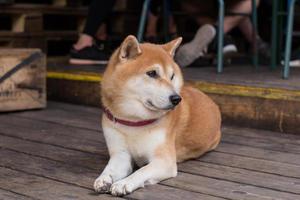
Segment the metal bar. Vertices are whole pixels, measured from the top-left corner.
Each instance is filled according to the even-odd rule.
[[[287,26],[286,40],[285,49],[284,66],[283,78],[286,79],[289,77],[289,64],[291,56],[292,40],[293,25],[294,19],[294,14],[295,0],[290,0],[288,3],[288,9]]]
[[[277,28],[278,30],[277,23],[278,16],[277,15],[278,9],[278,5],[279,1],[276,0],[271,3],[273,3],[272,8],[272,28],[271,45],[271,69],[275,69],[277,66],[277,54],[278,56],[277,49],[278,45],[277,40],[277,33],[278,35]]]
[[[218,39],[217,62],[217,73],[222,73],[223,71],[223,53],[224,35],[224,0],[218,0],[219,6],[218,27]]]
[[[146,21],[149,8],[149,7],[151,0],[144,0],[143,7],[140,20],[139,25],[137,36],[138,41],[141,42],[143,41],[143,36],[145,28]]]
[[[252,17],[253,31],[252,35],[254,43],[253,61],[253,66],[254,64],[255,69],[258,69],[258,53],[257,36],[257,13],[256,0],[252,0]]]
[[[287,17],[287,6],[286,1],[282,0],[279,0],[278,9],[278,11],[281,11],[285,13],[285,15],[279,15],[278,13],[280,12],[277,12],[277,39],[276,38],[277,44],[277,54],[276,58],[277,66],[280,65],[280,64],[282,60],[282,52],[284,52],[285,40],[283,39],[284,35],[285,37],[287,25],[286,23]]]

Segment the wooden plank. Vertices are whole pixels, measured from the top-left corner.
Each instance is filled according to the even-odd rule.
[[[184,189],[195,192],[200,192],[208,194],[213,194],[216,196],[221,196],[225,198],[239,200],[243,199],[246,200],[255,200],[259,199],[261,200],[278,199],[292,200],[299,199],[300,196],[298,195],[270,190],[264,188],[260,188],[245,184],[242,184],[213,179],[211,178],[184,173],[178,173],[177,177],[163,182],[163,183],[174,187],[178,187]]]
[[[270,139],[273,141],[278,140],[294,144],[300,144],[300,137],[299,135],[287,134],[278,132],[274,132],[265,130],[257,130],[248,128],[234,127],[228,126],[224,126],[222,129],[222,131],[226,134],[242,136],[254,138]]]
[[[21,113],[17,113],[14,115],[18,116],[31,119],[37,120],[41,120],[43,121],[66,125],[80,128],[84,128],[94,130],[100,130],[101,128],[101,113],[99,113],[98,117],[92,116],[90,114],[86,114],[81,112],[77,112],[75,111],[70,113],[70,112],[63,110],[52,110],[48,109],[50,110],[33,111]]]
[[[219,145],[215,151],[220,152],[231,154],[239,155],[249,157],[256,158],[273,161],[292,164],[299,165],[300,165],[300,163],[299,154],[288,153],[284,152],[276,151],[265,149],[255,147],[251,147],[243,145],[238,144],[228,143],[223,141],[223,142],[219,144]]]
[[[236,167],[248,169],[244,166],[245,164],[254,163],[258,163],[256,164],[260,166],[250,165],[250,168],[253,168],[250,170],[257,170],[257,166],[259,170],[268,170],[265,172],[272,173],[274,172],[269,170],[270,166],[275,167],[275,171],[276,169],[278,174],[278,168],[280,169],[279,171],[281,174],[281,170],[285,170],[289,172],[289,174],[284,174],[282,175],[291,176],[292,173],[293,177],[299,169],[295,170],[296,169],[291,169],[295,166],[293,165],[282,165],[285,163],[279,163],[275,162],[265,161],[263,163],[259,162],[262,160],[258,159],[256,159],[250,158],[252,159],[246,158],[246,159],[241,156],[239,156],[237,160],[238,160],[238,164],[234,163],[235,162],[231,160],[231,161],[235,166],[232,167]],[[59,143],[63,146],[68,143],[67,138],[67,137],[64,139],[62,140],[66,140],[62,142],[57,138],[60,138],[59,134],[56,138],[58,140],[62,143]],[[219,155],[220,159],[222,157],[223,160],[228,160],[228,157],[227,157],[223,155]],[[86,151],[84,145],[81,147],[77,149],[81,151]],[[9,125],[11,126],[5,128],[8,129],[12,132],[14,132],[13,129],[11,131],[12,126],[14,129],[14,126]],[[95,137],[96,139],[97,135],[92,133],[87,137]],[[245,177],[236,177],[239,179],[233,181],[241,180],[245,180]],[[202,158],[205,158],[210,156],[210,155],[218,153],[219,152],[214,152],[210,154]],[[73,133],[74,138],[76,139],[73,141],[80,140],[80,137],[76,137]],[[201,188],[201,193],[205,193],[205,191],[210,190],[206,188],[203,191]],[[28,129],[23,127],[19,129],[19,131]],[[37,129],[36,131],[36,135],[33,136],[36,136],[38,132],[39,134],[40,129]],[[41,123],[44,123],[44,128],[46,128],[47,123],[43,122]],[[287,186],[283,184],[280,189],[281,189]],[[208,176],[212,175],[207,172],[208,174],[202,176]],[[55,130],[54,129],[52,132],[49,133],[53,134],[55,133]],[[69,146],[73,148],[73,147],[76,143],[75,143],[72,145]],[[38,125],[39,128],[42,128],[43,126]],[[87,129],[83,129],[82,132],[85,132],[86,130]],[[42,140],[42,137],[37,140],[37,141]],[[204,159],[204,162],[210,162],[210,160],[206,161]],[[15,146],[18,143],[22,143],[21,142],[16,142]],[[172,185],[170,186],[176,187],[176,185]],[[245,163],[244,164],[244,165],[240,165],[241,163]],[[253,190],[251,189],[251,187],[248,192]],[[25,119],[22,120],[26,120],[30,121],[31,120]],[[63,130],[63,128],[61,128],[61,133]],[[235,198],[237,198],[237,196],[232,196]],[[52,125],[48,128],[48,129],[52,127]],[[229,198],[229,196],[226,196],[226,198]],[[252,197],[253,196],[248,197],[251,199]],[[263,164],[262,167],[259,165]],[[72,133],[70,132],[70,130],[68,134]],[[229,187],[233,187],[232,185]],[[59,124],[56,125],[60,126]],[[71,127],[66,126],[69,128]],[[7,131],[8,130],[3,130],[5,131]],[[232,155],[229,154],[231,157]],[[1,120],[0,120],[1,122],[3,121]],[[71,136],[73,136],[72,135],[68,135]],[[18,149],[21,150],[21,148]],[[229,155],[228,154],[224,154],[227,155]],[[219,161],[218,158],[217,161]],[[227,165],[227,163],[224,164]],[[12,116],[14,115],[9,115]],[[38,124],[40,123],[39,121]],[[0,129],[1,130],[2,132],[2,129]],[[243,158],[242,160],[240,159]],[[285,194],[280,194],[283,195]]]
[[[296,154],[300,154],[300,145],[291,143],[285,141],[281,141],[280,139],[271,137],[267,139],[261,138],[247,137],[236,135],[225,134],[223,138],[222,136],[222,141],[237,144],[254,147],[257,147],[263,149],[278,151],[292,153]]]
[[[0,150],[0,166],[6,168],[12,169],[30,174],[32,174],[61,182],[64,182],[73,185],[92,190],[93,182],[98,175],[98,171],[104,170],[106,160],[100,160],[98,169],[99,170],[93,170],[74,165],[72,165],[72,160],[65,160],[70,165],[63,163],[49,160],[42,158],[35,157],[28,155],[7,150],[3,149],[5,150]]]
[[[271,161],[260,159],[252,158],[241,156],[224,153],[218,152],[210,152],[204,156],[198,159],[198,160],[215,164],[246,169],[255,171],[262,172],[284,176],[298,178],[300,178],[300,166],[291,164],[282,163]]]
[[[219,164],[242,168],[281,175],[293,177],[300,177],[300,166],[284,163],[252,158],[248,158],[243,156],[234,155],[218,152],[213,152],[204,157],[201,158],[202,161],[211,162]],[[39,141],[50,144],[57,145],[84,152],[88,152],[97,153],[106,152],[106,148],[100,145],[100,143],[86,139],[71,137],[73,135],[66,137],[48,134],[44,135],[45,136],[41,135],[39,130],[31,132],[29,128],[27,128],[27,135],[22,134],[24,129],[22,128],[15,127],[5,123],[1,123],[0,127],[9,126],[4,130],[1,130],[0,132],[5,132],[7,134],[12,134],[15,136],[21,137],[39,142]],[[58,132],[52,127],[53,133]],[[97,140],[94,136],[92,136],[93,140]],[[60,132],[64,132],[62,128]],[[59,141],[57,138],[60,137]]]
[[[81,151],[94,152],[92,153],[106,152],[107,150],[104,140],[101,140],[103,137],[102,133],[92,132],[88,130],[84,130],[76,129],[73,127],[65,127],[61,125],[57,124],[51,124],[43,123],[26,119],[14,120],[3,115],[4,116],[0,116],[0,134],[8,136],[12,136],[23,139],[33,141],[42,142],[40,143],[50,144],[62,147],[76,150]],[[24,134],[24,130],[26,130],[26,134]],[[89,137],[94,134],[96,136]]]
[[[71,112],[72,107],[65,109],[57,111],[55,108],[50,106],[48,111],[42,112],[42,117],[39,116],[40,113],[33,112],[29,112],[23,113],[17,116],[27,117],[38,120],[40,119],[42,120],[74,126],[91,129],[99,129],[100,124],[98,120],[99,118],[97,113],[86,112],[79,110],[75,112],[76,114],[74,115],[74,111]],[[234,131],[225,131],[222,138],[222,141],[236,144],[240,144],[246,146],[255,147],[268,150],[292,153],[296,154],[300,153],[300,146],[290,142],[293,141],[288,138],[284,137],[281,142],[280,136],[274,138],[270,137],[266,138],[259,138],[245,139],[243,135],[241,136],[237,134],[232,134],[228,133]],[[58,115],[63,117],[68,120],[62,120],[57,118]],[[260,130],[251,129],[252,132],[260,132]],[[82,116],[80,120],[75,116],[77,115]],[[297,162],[295,159],[291,159],[292,161]],[[75,119],[76,123],[72,123]],[[300,138],[296,136],[295,138]],[[70,112],[67,110],[70,109]],[[289,159],[288,157],[285,159]],[[252,155],[255,156],[255,154]]]
[[[72,111],[81,112],[87,114],[89,114],[93,116],[98,116],[102,114],[102,110],[100,108],[96,107],[87,106],[83,105],[79,105],[67,103],[58,102],[54,101],[49,101],[47,105],[47,109],[60,109],[68,111]]]
[[[1,140],[0,141],[0,148],[7,149],[26,154],[31,155],[37,156],[43,158],[60,162],[67,162],[77,166],[83,166],[87,168],[98,169],[101,160],[109,160],[108,152],[102,152],[97,154],[91,153],[87,153],[80,151],[73,150],[51,145],[39,143],[40,142],[34,142],[20,139],[12,137],[0,136]]]
[[[6,150],[0,150],[0,161],[2,167],[6,167],[27,173],[32,173],[36,176],[42,177],[57,181],[66,183],[71,185],[75,185],[82,188],[86,188],[92,190],[92,185],[94,181],[95,177],[99,176],[99,171],[104,169],[104,165],[103,161],[101,165],[99,165],[98,170],[91,170],[73,165],[70,165],[56,162],[41,158],[38,158]],[[185,197],[189,199],[201,199],[216,200],[220,200],[223,198],[217,198],[207,195],[196,193],[192,193],[184,191],[179,189],[171,188],[164,186],[156,186],[154,187],[150,187],[150,190],[146,189],[141,189],[131,195],[126,197],[137,199],[143,199],[147,198],[156,199],[175,199],[179,200]]]
[[[78,199],[92,200],[99,199],[104,199],[102,200],[111,199],[117,199],[108,195],[97,195],[91,190],[84,188],[52,180],[42,177],[32,175],[21,172],[14,170],[0,167],[0,179],[1,177],[0,187],[6,190],[9,190],[35,198],[46,200],[50,200],[57,199],[55,200]]]
[[[278,175],[266,174],[242,169],[223,166],[195,161],[190,161],[179,165],[179,171],[202,175],[204,176],[247,184],[249,184],[261,187],[282,191],[296,193],[300,193],[300,184],[297,185],[297,179],[284,177]],[[81,166],[85,168],[96,170],[103,166],[103,160],[107,161],[108,157],[104,158],[98,155],[69,150],[65,153],[63,149],[57,147],[25,141],[18,139],[1,136],[0,146],[8,149],[12,149],[16,151],[21,151],[33,155],[61,162],[69,163],[73,166]],[[27,161],[30,159],[20,159],[15,156],[9,156],[16,160]],[[23,166],[23,163],[12,163],[18,166]],[[62,152],[61,155],[54,152]],[[4,163],[5,161],[0,162]]]
[[[68,183],[86,188],[90,188],[92,183],[94,179],[98,174],[97,170],[92,171],[92,170],[83,169],[79,167],[72,165],[70,166],[65,164],[59,163],[45,159],[39,158],[35,158],[31,156],[24,155],[10,151],[2,150],[0,153],[0,162],[2,166],[17,170],[21,170],[27,173],[33,173],[36,175],[46,177],[51,179]],[[269,190],[261,188],[257,188],[252,186],[236,183],[219,180],[203,177],[196,177],[192,174],[192,181],[196,179],[200,179],[202,183],[209,183],[212,188],[208,187],[202,188],[205,186],[193,186],[192,191],[197,192],[207,192],[212,195],[218,195],[222,197],[237,199],[242,198],[250,199],[254,199],[258,196],[263,198],[262,194],[267,195],[264,197],[272,197],[277,198],[288,197],[295,198],[296,195]],[[178,188],[190,186],[191,188],[191,185],[185,183],[186,186],[180,185],[185,181],[190,182],[190,174],[180,173],[180,176],[185,176],[187,178],[181,177],[177,183],[175,178],[172,182],[171,179],[167,181],[171,186],[176,187],[181,186]],[[223,191],[213,192],[217,184],[223,187],[228,187]],[[104,164],[100,167],[103,168]]]
[[[65,136],[71,137],[86,138],[87,140],[91,139],[101,142],[99,143],[103,143],[103,137],[102,130],[99,123],[94,126],[98,126],[98,130],[92,129],[78,128],[74,126],[66,125],[59,123],[53,122],[49,122],[45,120],[32,119],[23,117],[24,116],[21,117],[17,114],[10,114],[8,115],[0,115],[0,122],[1,120],[0,126],[2,130],[13,132],[14,131],[7,130],[11,126],[13,126],[17,128],[22,128],[31,131],[36,132],[40,132],[45,135],[49,133],[54,134],[58,134]],[[80,124],[79,120],[72,122],[72,124],[73,124],[77,122]],[[45,113],[42,111],[33,111],[39,113]],[[60,118],[57,117],[58,122]],[[65,121],[62,118],[61,121]],[[72,119],[68,120],[72,121]],[[89,119],[86,120],[89,121]]]
[[[226,198],[217,197],[204,194],[196,192],[187,191],[172,187],[168,186],[161,185],[155,184],[157,185],[150,185],[145,187],[145,189],[140,189],[128,196],[129,198],[145,200],[149,199],[166,200],[181,200],[185,199],[192,200],[219,200],[224,199]]]
[[[32,200],[34,199],[20,194],[5,190],[4,190],[0,188],[0,199],[5,200]]]
[[[193,80],[199,80],[216,83],[223,84],[238,85],[255,87],[270,88],[275,88],[290,89],[299,90],[300,86],[299,85],[299,77],[300,71],[296,70],[294,71],[293,76],[290,77],[289,81],[286,81],[280,78],[281,72],[280,68],[271,72],[267,68],[258,70],[259,72],[255,71],[249,66],[239,66],[238,68],[235,66],[228,66],[226,70],[226,75],[225,73],[221,76],[215,73],[215,68],[201,68],[197,67],[185,68],[183,70],[186,79]]]
[[[260,187],[265,188],[271,189],[284,192],[288,192],[296,194],[300,194],[300,188],[299,179],[295,178],[288,178],[283,176],[253,171],[225,166],[215,164],[207,163],[196,161],[189,161],[183,163],[179,165],[179,170],[185,172],[190,173],[195,175],[199,175],[207,177],[225,180],[245,184],[249,184]]]

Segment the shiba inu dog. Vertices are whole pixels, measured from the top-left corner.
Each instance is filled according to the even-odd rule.
[[[102,102],[104,110],[102,121],[103,130],[110,156],[110,160],[104,170],[94,183],[95,191],[101,193],[110,193],[116,196],[121,196],[130,193],[146,184],[153,184],[177,175],[177,163],[189,159],[196,158],[213,149],[218,145],[221,135],[221,118],[218,106],[207,96],[196,89],[183,85],[183,78],[179,66],[172,60],[176,49],[183,39],[179,38],[163,45],[158,45],[146,43],[140,45],[134,36],[128,36],[111,57],[103,77],[101,88]],[[133,173],[134,162],[140,168]]]

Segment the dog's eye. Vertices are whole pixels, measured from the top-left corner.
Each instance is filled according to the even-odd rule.
[[[157,72],[155,70],[151,70],[151,71],[146,72],[147,75],[152,78],[157,78],[158,76]]]
[[[175,75],[174,72],[171,77],[171,79],[172,81]]]

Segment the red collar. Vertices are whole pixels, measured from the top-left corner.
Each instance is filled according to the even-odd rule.
[[[154,123],[154,122],[158,120],[157,119],[153,119],[141,121],[137,121],[137,122],[130,121],[119,119],[113,116],[113,115],[107,108],[103,107],[103,111],[105,114],[107,118],[116,123],[117,123],[128,126],[135,127],[139,127],[148,125]]]

